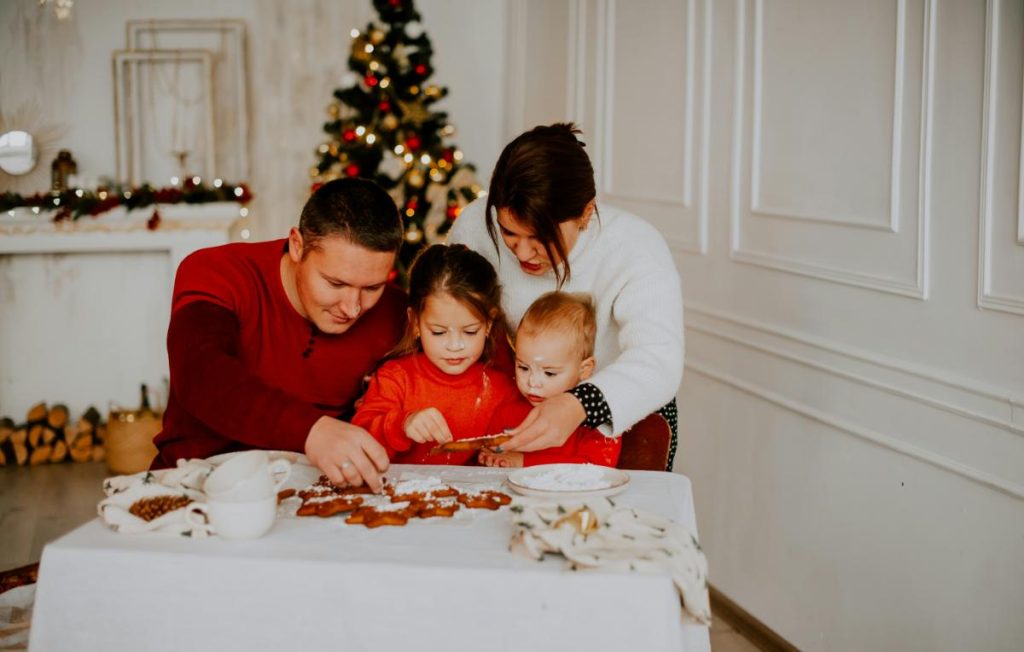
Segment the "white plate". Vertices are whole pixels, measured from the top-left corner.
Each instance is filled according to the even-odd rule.
[[[564,498],[582,498],[615,495],[625,490],[630,480],[629,474],[623,470],[595,465],[563,464],[550,464],[523,468],[509,473],[507,483],[515,491],[523,495]],[[592,476],[584,478],[583,473]]]

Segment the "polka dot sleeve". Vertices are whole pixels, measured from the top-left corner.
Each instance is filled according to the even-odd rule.
[[[600,389],[591,383],[583,383],[568,391],[579,400],[585,410],[586,416],[583,425],[590,428],[596,428],[606,423],[611,424],[612,418],[610,409]]]

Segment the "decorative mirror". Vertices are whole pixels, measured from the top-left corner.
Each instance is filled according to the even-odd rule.
[[[38,159],[38,152],[32,135],[24,131],[15,130],[0,134],[0,169],[11,175],[20,176],[28,173],[34,169]]]

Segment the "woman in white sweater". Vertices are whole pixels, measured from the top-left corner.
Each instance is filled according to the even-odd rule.
[[[659,412],[668,420],[673,434],[668,467],[672,466],[677,436],[675,396],[682,378],[684,348],[682,296],[679,276],[665,241],[655,228],[628,212],[596,202],[593,168],[573,124],[541,126],[522,134],[505,147],[495,167],[487,195],[466,207],[449,232],[448,243],[462,243],[484,255],[497,269],[503,288],[502,304],[512,331],[530,304],[542,293],[557,289],[592,294],[597,308],[596,373],[585,383],[534,408],[502,449],[528,451],[561,445],[581,423],[616,437],[652,412]]]

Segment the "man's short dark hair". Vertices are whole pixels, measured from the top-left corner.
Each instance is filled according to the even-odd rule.
[[[299,228],[306,250],[315,249],[320,238],[339,235],[356,244],[372,251],[383,252],[397,252],[403,241],[404,234],[401,217],[393,200],[384,189],[370,180],[357,178],[345,178],[330,181],[319,187],[306,202],[300,217]]]

